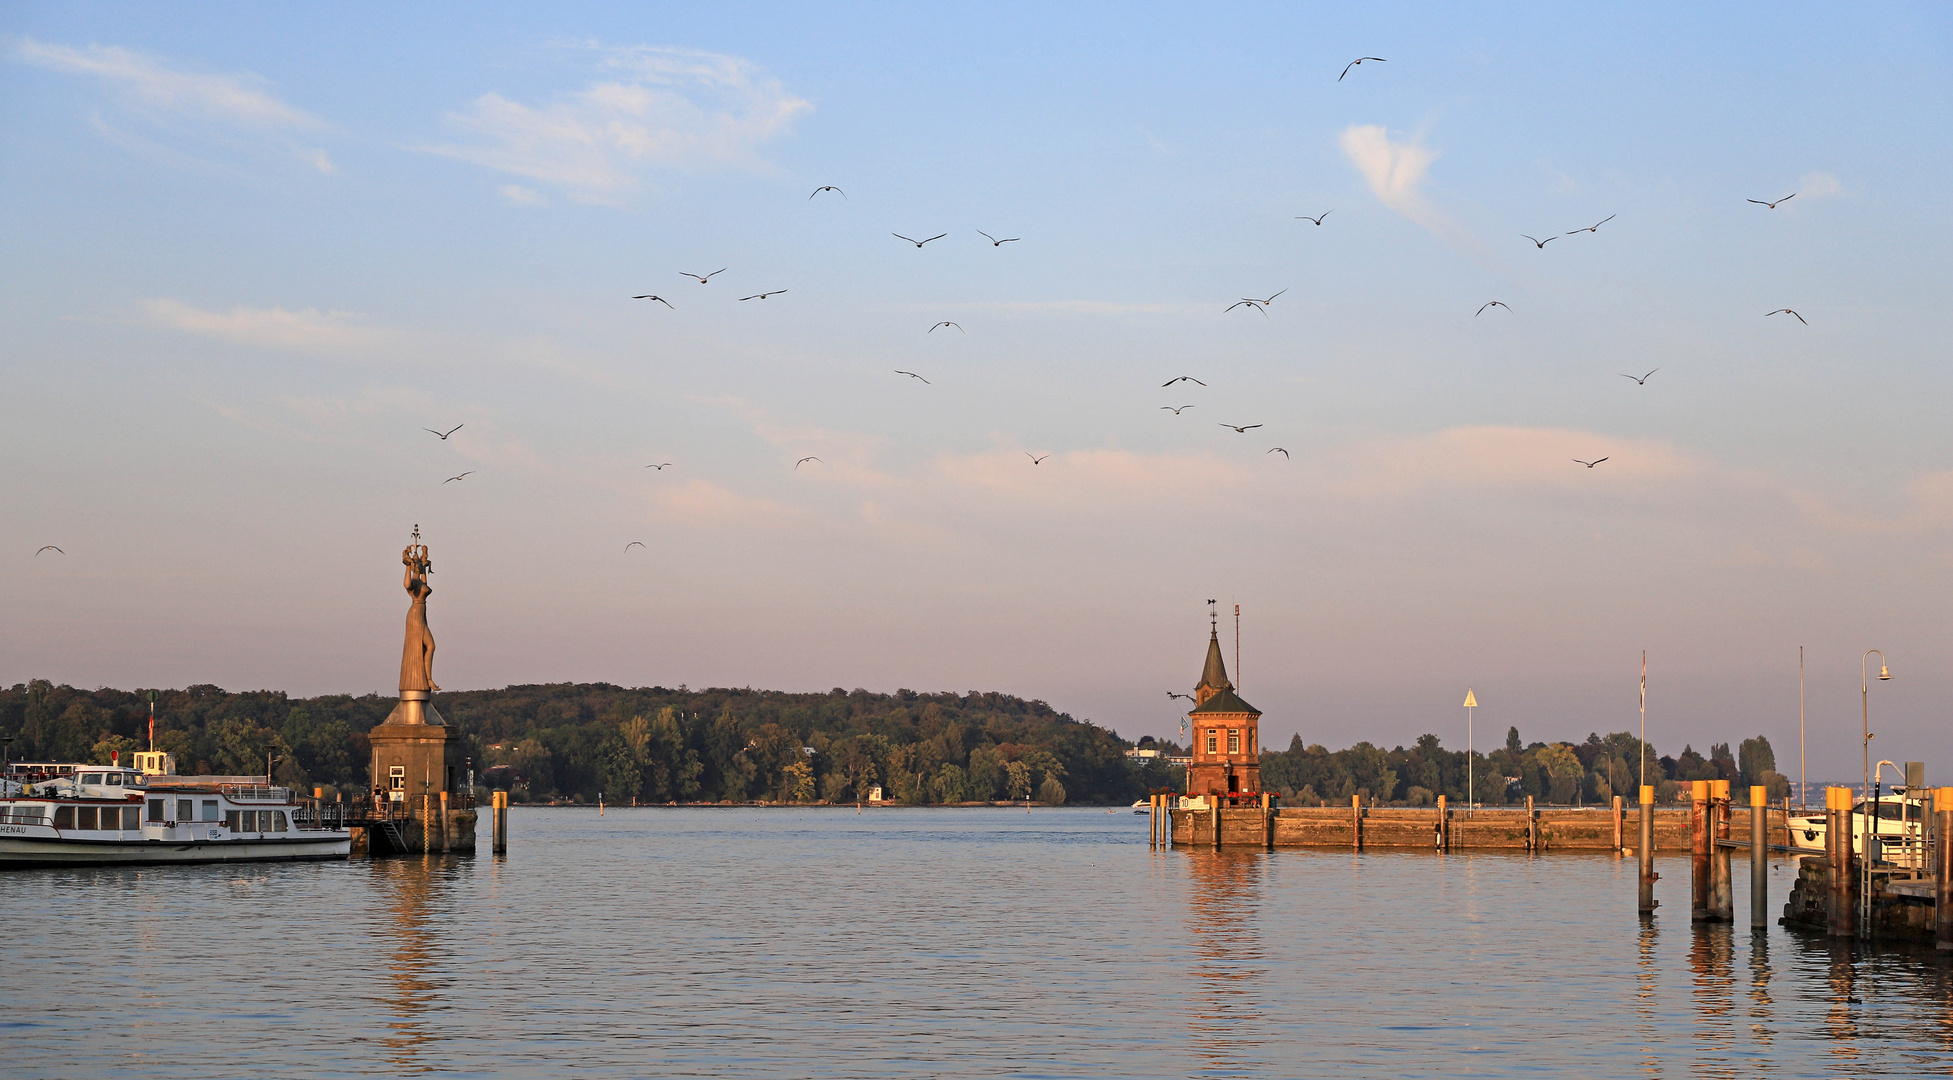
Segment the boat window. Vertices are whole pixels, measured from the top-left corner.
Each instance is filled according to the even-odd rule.
[[[126,831],[134,831],[142,828],[140,819],[141,813],[140,808],[133,806],[123,807],[121,814],[121,828]]]
[[[77,807],[77,820],[75,826],[76,830],[96,830],[98,822],[98,811],[96,807],[91,806]]]
[[[1916,814],[1908,815],[1903,814],[1903,805],[1896,802],[1882,802],[1878,803],[1876,817],[1881,820],[1899,820],[1905,815],[1915,820],[1920,816]],[[1854,809],[1854,813],[1862,815],[1868,813],[1869,802],[1860,802]]]
[[[225,823],[226,827],[234,831],[240,831],[243,827],[240,821],[240,811],[230,810],[225,812]]]
[[[98,785],[102,783],[102,775],[90,773],[80,777],[80,782],[84,784],[89,784]]]
[[[55,807],[54,816],[54,827],[58,829],[75,829],[75,807],[69,806]]]
[[[288,821],[286,813],[282,811],[273,812],[273,831],[280,832],[284,832],[288,831]]]
[[[189,799],[177,799],[177,814],[174,820],[181,822],[190,822],[194,820],[193,801]]]
[[[201,804],[202,811],[201,820],[208,822],[215,822],[220,820],[219,811],[219,804],[217,800],[203,800]]]
[[[147,803],[148,809],[148,820],[152,822],[161,822],[165,820],[165,799],[149,799]]]
[[[146,777],[140,774],[131,774],[125,780],[126,786],[142,787],[146,787]]]

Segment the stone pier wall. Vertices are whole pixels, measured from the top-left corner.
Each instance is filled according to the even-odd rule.
[[[1352,808],[1347,807],[1289,808],[1275,810],[1271,823],[1257,807],[1219,810],[1221,846],[1267,846],[1279,847],[1350,848],[1357,847]],[[1540,851],[1610,851],[1614,849],[1612,810],[1547,809],[1534,811]],[[1438,848],[1439,811],[1434,808],[1365,808],[1361,813],[1362,848]],[[1524,808],[1471,811],[1447,808],[1451,849],[1527,849],[1527,823]],[[1655,851],[1687,852],[1689,848],[1689,809],[1682,807],[1655,807]],[[1171,810],[1173,844],[1214,846],[1212,810]],[[1624,813],[1622,847],[1633,850],[1639,839],[1638,807],[1629,806]],[[1734,806],[1731,813],[1731,837],[1748,838],[1751,807]],[[1781,809],[1768,810],[1769,840],[1774,844],[1787,843]]]

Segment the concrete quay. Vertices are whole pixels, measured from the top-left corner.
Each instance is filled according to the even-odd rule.
[[[1505,807],[1473,809],[1333,806],[1268,808],[1251,806],[1169,810],[1172,846],[1295,848],[1575,851],[1635,851],[1639,842],[1639,808],[1606,807],[1589,809]],[[1690,808],[1685,806],[1652,808],[1653,851],[1684,852],[1690,849]],[[1771,845],[1788,844],[1782,808],[1762,808]],[[1731,807],[1731,823],[1740,835],[1749,836],[1751,807]]]

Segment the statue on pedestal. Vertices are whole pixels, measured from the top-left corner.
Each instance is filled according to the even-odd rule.
[[[427,622],[426,601],[432,590],[427,578],[431,573],[431,562],[427,548],[421,541],[417,523],[413,532],[413,541],[403,550],[403,563],[406,567],[403,584],[412,601],[406,622],[399,687],[401,691],[437,692],[441,690],[432,678],[432,661],[435,650],[435,643]]]

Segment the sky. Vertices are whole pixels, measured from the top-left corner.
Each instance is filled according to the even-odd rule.
[[[1869,691],[1874,758],[1953,763],[1944,704],[1953,692],[1953,374],[1947,370],[1953,17],[1935,5],[1704,10],[1699,6],[1154,5],[132,5],[19,3],[0,9],[0,371],[0,681],[390,693],[405,606],[398,555],[416,524],[432,550],[437,681],[454,690],[533,682],[1016,692],[1132,737],[1175,734],[1216,602],[1242,694],[1263,711],[1264,742],[1466,742],[1465,689],[1476,746],[1636,729],[1643,650],[1648,654],[1648,736],[1662,752],[1765,734],[1795,777],[1802,647],[1811,779],[1859,774],[1861,654],[1883,649],[1893,676]]]

